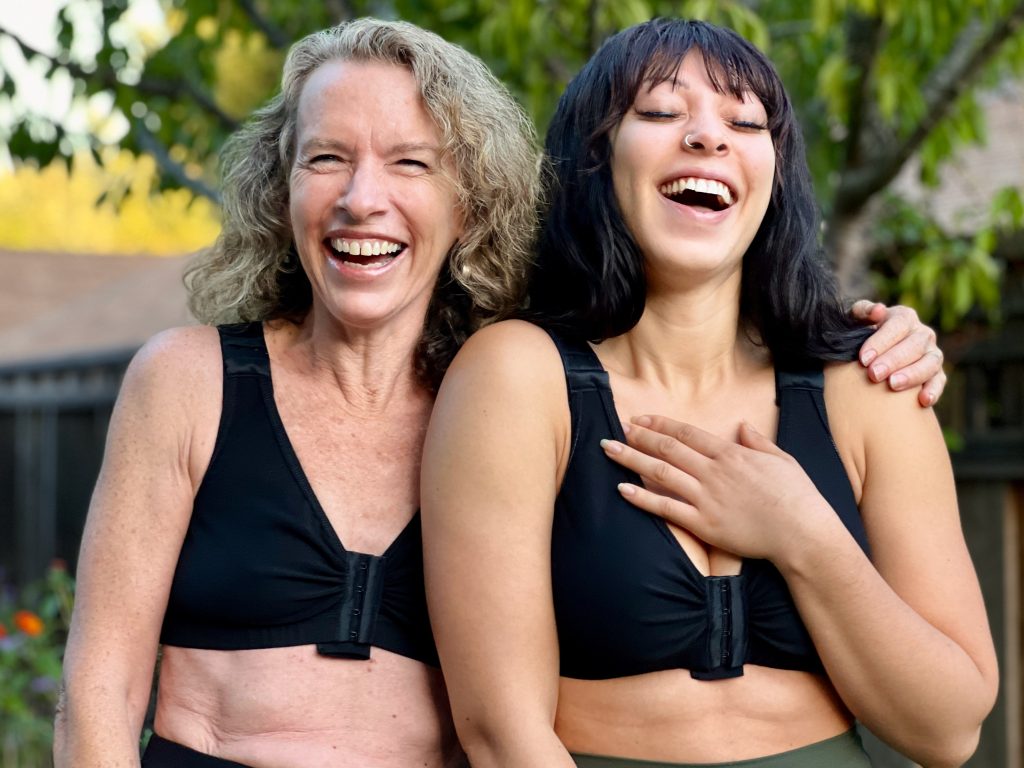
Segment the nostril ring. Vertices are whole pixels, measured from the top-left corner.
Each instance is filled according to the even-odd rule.
[[[684,138],[684,144],[688,147],[692,149],[696,149],[696,143],[692,142],[693,135],[687,134]]]

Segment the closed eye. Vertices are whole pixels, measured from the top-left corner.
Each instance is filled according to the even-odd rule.
[[[735,127],[743,130],[760,131],[767,130],[767,124],[758,123],[753,121],[738,120],[734,120],[730,123]]]
[[[410,158],[405,158],[398,161],[398,164],[409,167],[427,169],[429,166],[425,162],[418,160]]]
[[[641,111],[638,113],[643,119],[654,120],[670,120],[679,117],[678,113],[655,111]]]

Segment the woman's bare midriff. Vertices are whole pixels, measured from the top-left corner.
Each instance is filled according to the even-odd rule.
[[[162,737],[208,754],[260,768],[453,768],[463,763],[450,716],[446,693],[440,671],[405,657],[374,647],[368,661],[324,657],[308,646],[235,651],[215,651],[165,646],[161,665],[155,732]]]
[[[561,679],[555,730],[570,752],[670,762],[712,763],[747,759],[778,753],[836,736],[852,727],[853,720],[824,676],[747,664],[743,677],[705,682],[692,678],[687,670],[674,669],[610,680]]]

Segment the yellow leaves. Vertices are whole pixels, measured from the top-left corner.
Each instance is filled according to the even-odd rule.
[[[126,151],[109,148],[102,153],[102,165],[98,165],[89,153],[82,153],[73,159],[71,173],[60,160],[40,169],[24,165],[9,173],[0,173],[0,248],[110,254],[139,254],[174,255],[193,251],[212,243],[219,230],[218,211],[211,202],[180,189],[151,194],[156,176],[155,162],[149,156],[137,157]]]
[[[205,42],[210,42],[217,35],[218,25],[216,18],[209,16],[204,16],[196,21],[195,28],[195,33],[198,38]]]
[[[240,118],[247,116],[253,109],[263,103],[273,91],[278,80],[283,62],[283,53],[270,47],[264,35],[258,32],[244,34],[238,30],[230,29],[225,33],[223,41],[214,58],[215,72],[215,100],[230,115]],[[199,25],[208,20],[201,19]]]

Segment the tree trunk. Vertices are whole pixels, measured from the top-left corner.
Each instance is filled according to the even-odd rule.
[[[875,295],[875,287],[871,280],[868,260],[871,250],[874,227],[882,203],[876,196],[858,209],[835,216],[829,221],[826,238],[826,250],[834,266],[842,294],[853,299],[870,298]]]

